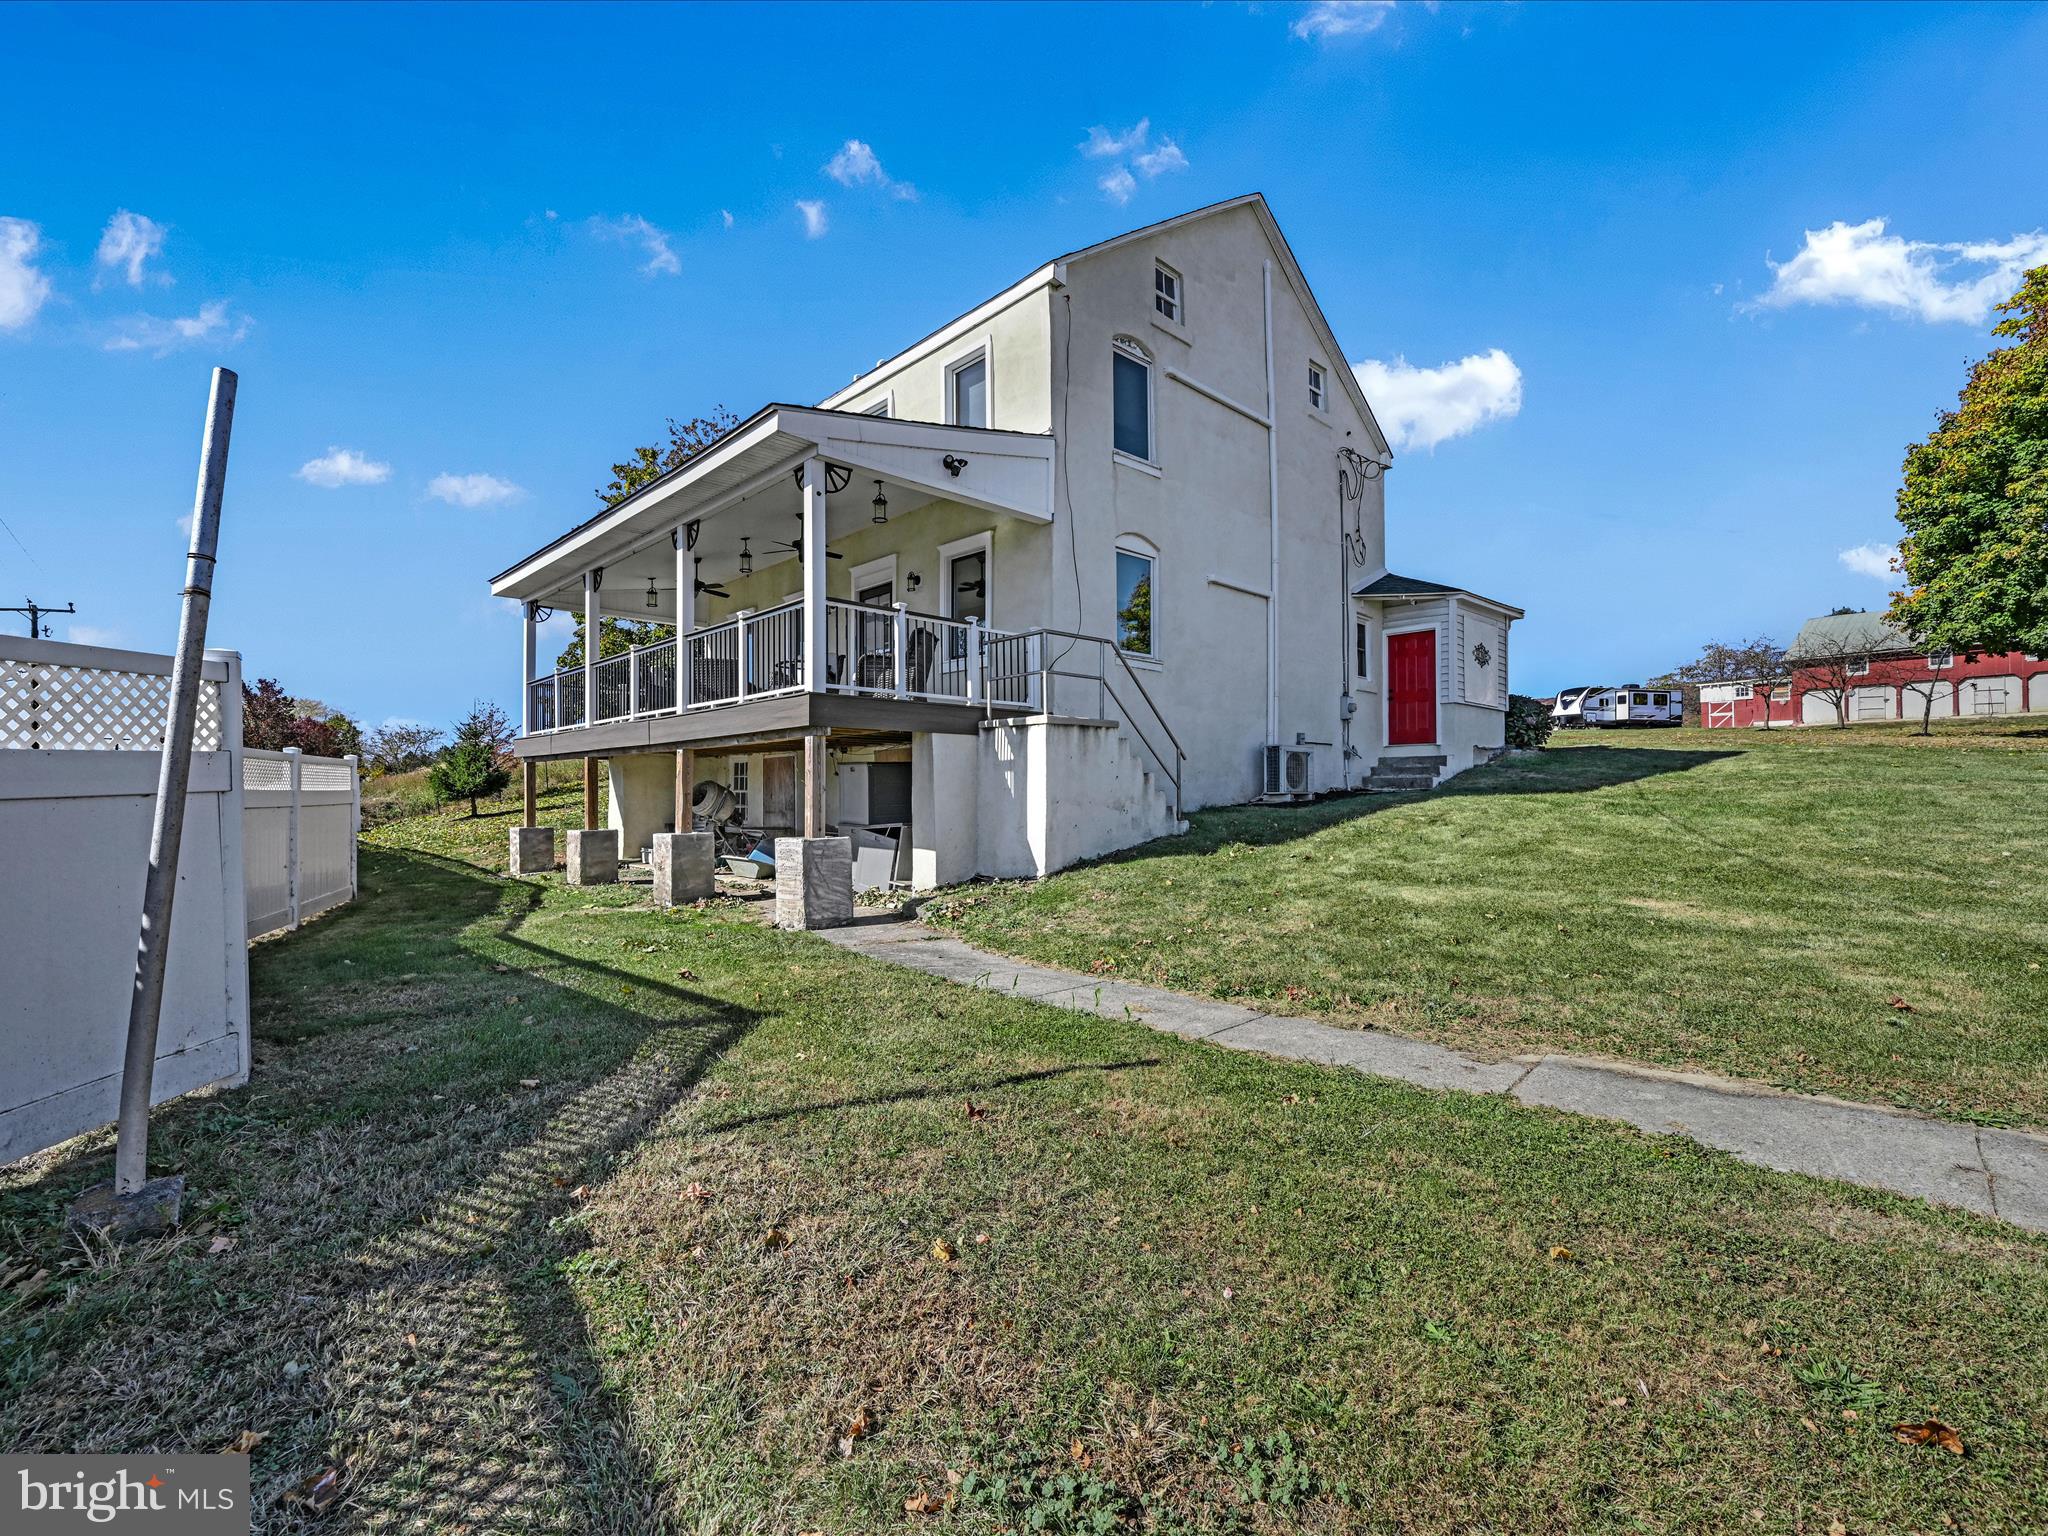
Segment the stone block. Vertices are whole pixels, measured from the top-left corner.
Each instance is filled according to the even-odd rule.
[[[666,907],[683,905],[715,896],[715,841],[712,833],[656,833],[652,839],[652,864],[655,904]]]
[[[566,878],[569,885],[587,885],[617,883],[619,867],[619,833],[611,829],[572,829],[567,834]]]
[[[551,873],[555,866],[555,834],[553,828],[520,826],[510,829],[510,874],[517,876]]]
[[[850,923],[854,915],[850,838],[842,837],[817,838],[778,838],[775,842],[776,870],[775,925],[788,929],[836,928]]]

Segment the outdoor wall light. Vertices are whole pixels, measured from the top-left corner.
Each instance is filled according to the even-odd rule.
[[[752,561],[748,537],[743,537],[739,561],[739,574],[744,578],[752,575]]]
[[[906,582],[908,590],[914,591],[920,588],[922,581],[921,575],[915,571],[907,573]]]
[[[885,524],[888,519],[888,503],[883,490],[883,481],[875,479],[876,493],[871,505],[873,509],[872,522],[876,524]]]

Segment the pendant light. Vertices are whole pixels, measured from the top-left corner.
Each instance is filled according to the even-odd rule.
[[[741,577],[750,577],[753,572],[749,537],[743,537],[738,569]]]
[[[876,494],[871,504],[873,509],[872,522],[878,525],[888,522],[888,502],[883,490],[883,481],[875,479]]]

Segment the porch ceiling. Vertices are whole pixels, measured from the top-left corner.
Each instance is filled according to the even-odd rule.
[[[702,523],[694,553],[708,582],[735,577],[742,536],[750,538],[756,570],[789,560],[794,556],[768,547],[789,541],[800,529],[801,492],[792,471],[813,454],[852,473],[844,489],[827,497],[828,542],[869,525],[876,480],[882,481],[892,519],[940,499],[1043,523],[1053,516],[1054,441],[1050,436],[892,419],[807,407],[771,404],[675,470],[491,579],[493,595],[572,609],[581,603],[584,570],[604,566],[603,611],[672,622],[677,612],[672,531],[693,519]],[[651,577],[658,601],[650,609],[645,599]],[[966,462],[953,474],[944,465],[948,456]]]

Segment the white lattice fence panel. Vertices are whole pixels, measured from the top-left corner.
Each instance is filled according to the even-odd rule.
[[[43,750],[155,750],[161,748],[168,706],[169,678],[160,674],[10,658],[0,661],[0,748]],[[220,683],[213,679],[201,679],[193,750],[214,751],[221,749]]]

